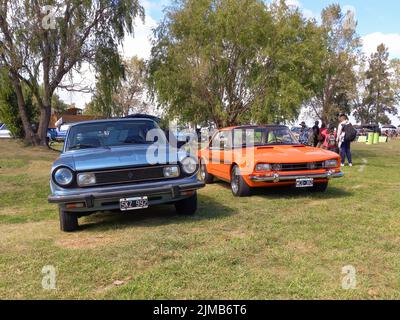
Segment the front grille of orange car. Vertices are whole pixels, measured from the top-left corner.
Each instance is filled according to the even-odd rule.
[[[323,169],[324,167],[324,162],[311,162],[307,163],[302,163],[276,164],[272,164],[272,169],[276,171],[299,171],[312,170],[316,170]]]
[[[96,181],[96,185],[118,184],[123,183],[138,182],[142,182],[156,180],[169,179],[164,176],[163,170],[164,166],[150,166],[146,167],[134,168],[115,170],[97,172],[95,173]]]

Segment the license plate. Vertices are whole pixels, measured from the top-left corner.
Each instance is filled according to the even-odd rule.
[[[302,188],[313,187],[314,183],[313,182],[313,178],[305,178],[301,179],[297,179],[296,182],[296,187],[298,188]]]
[[[148,208],[149,204],[148,201],[148,197],[144,196],[146,197],[142,197],[128,198],[120,199],[120,210],[123,211],[127,211],[141,209]]]

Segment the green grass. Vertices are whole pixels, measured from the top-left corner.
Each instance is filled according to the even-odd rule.
[[[333,181],[325,194],[311,194],[306,191],[281,189],[275,190],[260,190],[250,198],[234,199],[226,183],[218,183],[208,186],[199,192],[199,213],[192,217],[178,217],[172,206],[163,206],[129,214],[105,213],[81,219],[82,230],[71,235],[59,232],[56,207],[47,203],[49,172],[52,161],[57,157],[57,153],[45,150],[29,148],[13,141],[2,141],[0,148],[0,299],[15,298],[142,299],[156,298],[277,299],[400,299],[400,293],[400,198],[398,194],[400,183],[400,140],[376,146],[354,144],[355,168],[345,168],[346,178]],[[46,265],[53,265],[57,271],[57,290],[48,291],[41,288],[42,268]],[[357,285],[355,290],[342,290],[342,266],[351,265],[356,268]],[[363,160],[369,161],[362,170]]]

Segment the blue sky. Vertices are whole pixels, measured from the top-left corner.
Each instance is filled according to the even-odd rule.
[[[324,8],[330,4],[337,3],[343,7],[352,6],[356,9],[356,14],[359,22],[358,29],[360,35],[365,35],[379,31],[383,33],[400,33],[400,27],[399,17],[400,11],[400,1],[396,0],[384,0],[380,1],[376,0],[338,0],[334,1],[328,0],[307,0],[291,1],[289,0],[290,3],[299,3],[304,8],[313,12],[313,14],[318,15],[321,11]],[[147,14],[151,16],[154,20],[159,21],[163,16],[162,9],[172,1],[166,0],[147,0],[143,2],[147,10]]]
[[[400,58],[400,25],[399,21],[400,7],[400,1],[396,0],[338,0],[334,1],[330,0],[286,0],[288,4],[294,5],[302,9],[305,15],[309,17],[318,17],[322,9],[333,3],[339,3],[345,11],[350,10],[355,11],[355,15],[358,22],[358,33],[363,39],[366,54],[370,54],[381,42],[385,43],[389,48],[392,59],[396,57]],[[156,23],[162,19],[163,15],[163,8],[171,3],[171,0],[140,0],[145,8],[148,19],[152,19]]]
[[[384,0],[380,1],[376,0],[341,0],[337,1],[321,0],[300,0],[302,5],[313,12],[318,13],[325,7],[332,3],[339,3],[342,7],[349,6],[353,6],[356,10],[356,15],[358,22],[358,32],[363,36],[374,32],[391,33],[399,33],[400,31],[399,15],[400,9],[400,2],[396,0]]]
[[[353,12],[358,23],[357,30],[362,39],[363,45],[363,50],[367,56],[376,51],[377,46],[382,43],[389,47],[390,58],[400,58],[400,0],[300,0],[286,0],[287,4],[295,6],[301,9],[306,17],[318,19],[323,8],[331,4],[336,3],[340,5],[346,13],[349,9]],[[171,0],[140,0],[146,11],[147,20],[145,25],[150,25],[155,26],[164,17],[163,9],[171,3]],[[133,53],[140,43],[139,48],[147,48],[147,50],[142,50],[137,54],[145,59],[151,48],[145,42],[135,38],[130,44],[126,52]],[[399,117],[391,117],[394,124],[399,125]],[[264,0],[270,2],[275,0]],[[306,118],[302,120],[310,120]]]
[[[400,0],[338,0],[334,1],[328,0],[285,0],[290,5],[298,6],[303,12],[306,17],[319,17],[321,10],[330,4],[335,3],[340,4],[345,11],[349,10],[353,11],[358,22],[358,26],[357,30],[363,41],[363,50],[368,55],[375,51],[379,44],[384,43],[389,49],[391,58],[400,58]],[[122,54],[126,57],[130,57],[136,55],[141,58],[146,59],[150,56],[151,45],[150,38],[152,34],[152,30],[163,17],[163,9],[167,6],[171,4],[172,0],[139,0],[144,7],[146,12],[145,24],[138,19],[136,19],[135,37],[127,37],[121,47]],[[78,107],[82,107],[91,100],[91,94],[73,93],[60,90],[58,92],[63,100],[68,103],[75,102]],[[95,81],[93,72],[88,69],[83,78],[90,84]],[[399,118],[393,116],[393,121],[396,125],[400,124]],[[79,81],[81,76],[77,75],[75,80]],[[274,0],[265,0],[270,2]]]

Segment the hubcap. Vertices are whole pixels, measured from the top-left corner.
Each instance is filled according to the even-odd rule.
[[[238,192],[239,186],[239,176],[237,171],[237,167],[236,169],[235,167],[232,173],[231,184],[232,191],[236,194]]]
[[[201,166],[200,175],[202,180],[205,180],[206,174],[206,168],[204,164],[201,164]]]

